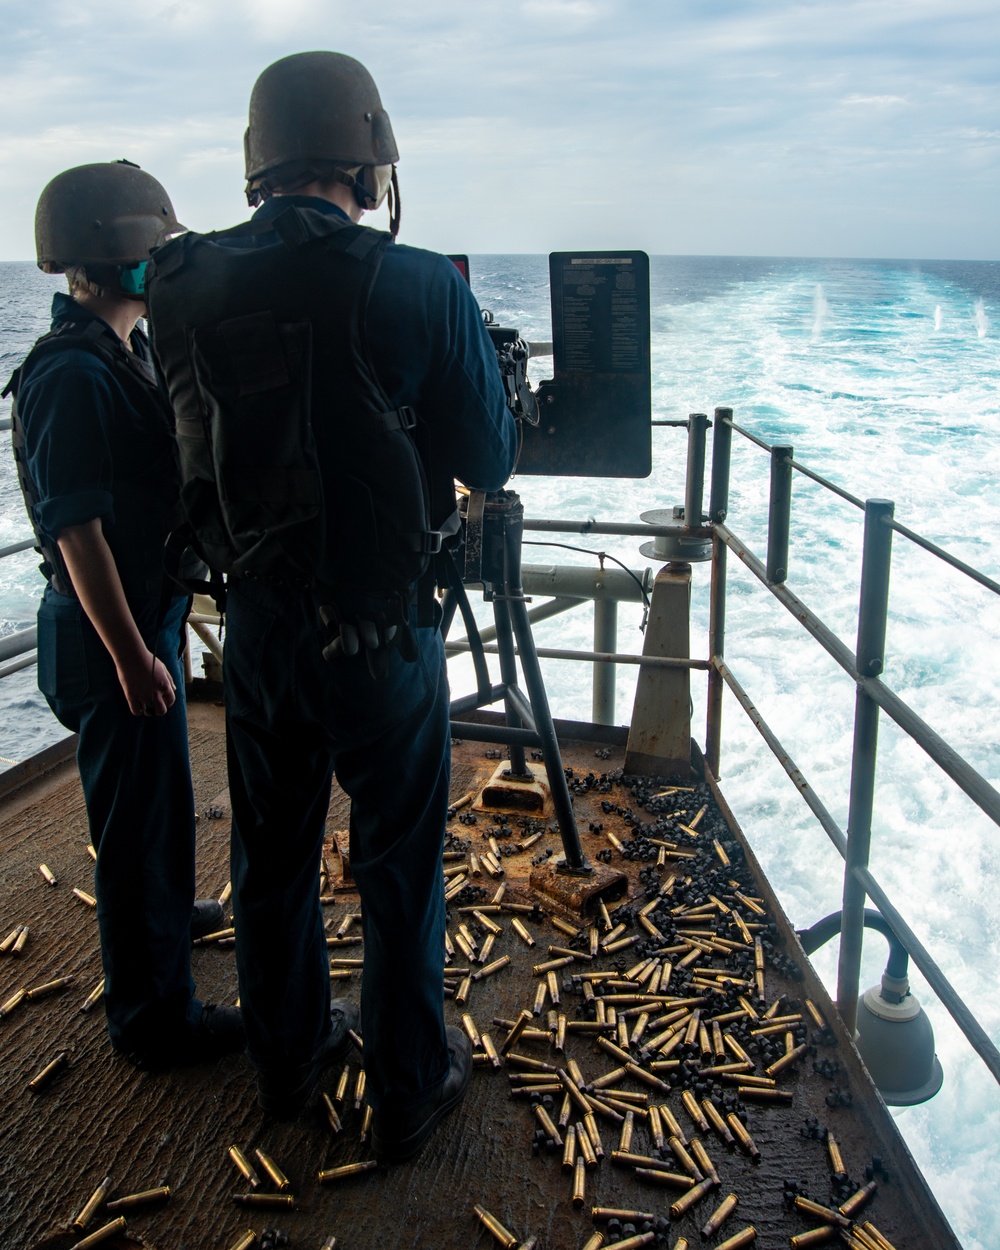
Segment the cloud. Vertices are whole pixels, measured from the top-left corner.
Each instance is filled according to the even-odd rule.
[[[338,0],[174,0],[137,6],[129,0],[104,0],[100,10],[74,0],[16,0],[5,8],[5,73],[0,83],[0,166],[6,191],[0,206],[0,256],[29,256],[34,199],[53,172],[83,160],[131,156],[164,181],[184,219],[197,226],[227,224],[243,213],[241,144],[250,89],[261,68],[284,54],[313,47],[336,47],[366,62],[378,82],[400,144],[406,230],[424,243],[464,237],[470,250],[496,251],[547,248],[561,229],[579,239],[627,242],[638,235],[656,251],[842,251],[885,254],[885,236],[872,233],[870,205],[898,206],[900,249],[911,254],[994,255],[999,247],[988,208],[1000,192],[996,128],[1000,97],[992,50],[1000,43],[1000,9],[979,0],[672,0],[523,0],[507,11],[457,0],[385,0],[367,9]]]

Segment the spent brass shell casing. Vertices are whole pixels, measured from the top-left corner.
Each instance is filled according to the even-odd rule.
[[[743,1248],[752,1244],[757,1239],[757,1233],[755,1228],[751,1225],[742,1230],[718,1245],[714,1250],[743,1250]]]
[[[461,1018],[461,1023],[466,1034],[474,1048],[479,1049],[482,1047],[482,1040],[478,1029],[471,1014],[464,1013]]]
[[[378,1165],[376,1160],[372,1159],[324,1170],[318,1171],[318,1179],[320,1183],[334,1182],[346,1178],[357,1175],[376,1169]]]
[[[280,1193],[291,1189],[291,1183],[277,1164],[271,1157],[258,1148],[254,1152],[260,1164]]]
[[[792,1250],[808,1250],[812,1247],[824,1244],[830,1241],[837,1235],[836,1228],[831,1225],[825,1224],[818,1227],[790,1237],[789,1244]]]
[[[760,1159],[760,1152],[751,1136],[735,1113],[730,1113],[725,1119],[738,1143],[755,1162]]]
[[[667,1142],[668,1147],[680,1165],[695,1181],[700,1183],[704,1178],[703,1173],[689,1152],[676,1137],[670,1137]]]
[[[879,1246],[881,1250],[896,1250],[893,1245],[869,1220],[860,1225],[860,1230],[867,1234],[869,1238]]]
[[[27,1083],[29,1089],[37,1093],[42,1092],[63,1069],[69,1064],[69,1051],[61,1051]]]
[[[67,975],[25,990],[25,995],[30,1000],[38,999],[65,988],[74,983],[75,979],[74,975]]]
[[[582,1123],[577,1123],[575,1129],[578,1151],[577,1165],[578,1167],[582,1158],[585,1168],[592,1169],[597,1166],[598,1160],[594,1147],[586,1128]]]
[[[88,893],[78,888],[74,887],[71,892],[77,899],[92,909],[96,909],[97,903],[95,898]]]
[[[577,937],[581,931],[579,927],[574,925],[558,916],[553,916],[549,918],[552,926],[565,935],[571,938]]]
[[[794,1204],[795,1208],[804,1214],[815,1218],[827,1224],[845,1228],[850,1226],[851,1221],[840,1212],[825,1206],[799,1195],[795,1197]]]
[[[794,1097],[793,1090],[768,1089],[753,1085],[747,1085],[739,1084],[737,1088],[737,1095],[743,1099],[771,1103],[792,1104]]]
[[[593,1223],[600,1223],[607,1222],[613,1219],[639,1224],[647,1221],[652,1222],[656,1219],[656,1214],[632,1209],[611,1208],[603,1207],[593,1207],[591,1213]]]
[[[119,1216],[111,1222],[75,1243],[71,1250],[87,1250],[110,1240],[125,1231],[127,1224],[124,1216]]]
[[[700,1140],[694,1139],[689,1146],[693,1158],[704,1175],[711,1178],[717,1184],[721,1184],[720,1178],[713,1162],[708,1154],[706,1149]]]
[[[336,1236],[330,1236],[323,1244],[320,1250],[336,1250],[337,1244]]]
[[[659,1167],[635,1167],[635,1174],[638,1178],[664,1186],[684,1191],[688,1191],[694,1187],[695,1183],[692,1178],[678,1173],[671,1172]]]
[[[366,1074],[363,1067],[358,1073],[355,1082],[353,1106],[355,1111],[360,1111],[364,1102],[366,1085]]]
[[[826,1144],[831,1170],[834,1175],[845,1175],[846,1171],[841,1151],[837,1142],[833,1135],[828,1130]]]
[[[635,1112],[629,1111],[625,1116],[624,1122],[622,1126],[619,1141],[618,1152],[623,1153],[627,1153],[631,1150],[632,1140],[634,1132]]]
[[[0,953],[6,954],[10,952],[21,930],[22,926],[18,925],[7,934],[0,944]]]
[[[592,1234],[581,1250],[602,1250],[605,1243],[605,1237],[603,1231],[597,1230]]]
[[[105,1200],[111,1184],[111,1176],[106,1176],[91,1195],[80,1211],[73,1219],[70,1224],[70,1228],[76,1231],[82,1231],[88,1226],[96,1212]]]
[[[716,1186],[710,1178],[706,1178],[698,1183],[671,1203],[670,1210],[670,1219],[677,1219],[704,1199]]]
[[[530,948],[536,946],[536,941],[530,932],[518,917],[514,916],[511,920],[511,926],[524,943]]]
[[[165,1200],[170,1197],[171,1191],[169,1185],[164,1185],[152,1189],[131,1194],[107,1203],[105,1209],[109,1212],[123,1211]]]
[[[682,1102],[688,1114],[699,1131],[706,1134],[710,1127],[701,1108],[691,1090],[683,1090],[682,1095]]]
[[[877,1191],[878,1187],[877,1181],[872,1180],[856,1192],[837,1208],[841,1215],[852,1218],[870,1201]]]
[[[273,1209],[281,1208],[286,1209],[292,1209],[295,1205],[295,1197],[289,1193],[267,1193],[253,1192],[248,1194],[238,1193],[232,1193],[233,1201],[239,1206]]]
[[[518,1244],[519,1239],[515,1236],[501,1223],[499,1219],[479,1204],[475,1204],[474,1211],[479,1220],[504,1250],[513,1250]]]
[[[43,863],[39,865],[38,871],[49,886],[57,886],[57,879],[55,876],[46,864]]]
[[[0,1006],[0,1019],[4,1018],[12,1012],[26,1000],[27,994],[25,989],[21,987],[14,992],[9,999]]]
[[[541,1104],[537,1104],[534,1108],[534,1113],[537,1119],[548,1139],[552,1140],[557,1147],[562,1147],[564,1143],[560,1134],[556,1126],[553,1122],[547,1111]]]
[[[648,1233],[638,1234],[615,1243],[617,1250],[637,1250],[650,1244],[655,1240],[656,1235],[653,1231]]]
[[[560,992],[558,980],[554,971],[549,971],[546,976],[549,998],[554,1006],[560,1006]]]
[[[471,979],[478,981],[486,978],[506,967],[511,964],[511,959],[509,955],[504,955],[483,967],[474,974]]]
[[[548,996],[548,982],[543,980],[537,985],[532,1011],[533,1016],[539,1016],[544,1009],[545,1003]]]
[[[722,1201],[702,1228],[701,1233],[703,1238],[708,1239],[716,1233],[723,1223],[732,1213],[738,1204],[739,1200],[737,1193],[730,1193]]]
[[[572,1204],[574,1208],[582,1208],[585,1202],[586,1184],[586,1166],[585,1157],[582,1153],[576,1158],[573,1177]]]
[[[572,1172],[575,1168],[577,1150],[576,1127],[571,1125],[567,1127],[565,1136],[562,1163],[562,1170],[566,1172]]]
[[[254,1230],[248,1230],[237,1239],[228,1250],[249,1250],[253,1246],[257,1239]]]
[[[231,1145],[228,1149],[228,1155],[241,1174],[255,1191],[260,1185],[260,1179],[252,1165],[237,1145]]]
[[[702,1102],[702,1107],[707,1119],[719,1137],[728,1145],[734,1144],[733,1135],[711,1100],[706,1098]]]
[[[502,1065],[502,1061],[490,1036],[488,1033],[482,1033],[481,1036],[482,1047],[494,1069],[499,1069]]]
[[[23,924],[19,929],[17,936],[9,952],[12,956],[19,957],[22,953],[26,945],[29,934],[29,927]]]
[[[473,978],[472,974],[468,974],[462,979],[454,995],[454,1000],[458,1005],[463,1006],[467,1003],[471,989]]]
[[[533,1018],[533,1013],[523,1008],[500,1047],[500,1053],[505,1056],[518,1041],[525,1029]]]

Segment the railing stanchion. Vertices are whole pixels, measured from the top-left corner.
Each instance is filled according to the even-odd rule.
[[[709,512],[709,521],[713,523],[725,520],[728,513],[732,436],[732,425],[733,409],[728,407],[717,407],[715,411]]]
[[[875,780],[879,705],[859,684],[857,688],[843,900],[843,920],[838,972],[837,1006],[845,1025],[851,1034],[856,1030],[866,892],[854,870],[868,868]],[[856,661],[857,673],[866,678],[878,677],[883,671],[892,535],[893,502],[872,498],[866,502]]]
[[[704,489],[704,477],[706,458],[706,438],[708,426],[708,414],[693,413],[689,416],[684,520],[687,526],[701,526]]]
[[[728,545],[718,535],[714,534],[710,599],[709,658],[712,665],[709,670],[707,698],[706,761],[716,779],[720,773],[721,739],[721,719],[725,681],[713,662],[724,657]],[[712,525],[725,521],[728,512],[732,435],[732,408],[716,407],[714,420],[709,521]]]
[[[770,453],[771,464],[766,567],[768,581],[775,583],[784,583],[787,577],[789,549],[793,448],[789,445],[774,445]]]
[[[593,666],[592,703],[592,719],[595,724],[611,725],[615,724],[616,680],[617,669],[614,663],[598,661]],[[618,604],[613,597],[594,599],[594,652],[614,654],[617,650]]]

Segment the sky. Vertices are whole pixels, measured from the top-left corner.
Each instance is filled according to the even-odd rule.
[[[512,0],[367,0],[0,0],[3,65],[0,75],[0,260],[33,259],[33,208],[47,180],[70,165],[128,157],[165,184],[181,221],[194,230],[220,229],[244,218],[242,140],[250,91],[260,70],[288,53],[326,47],[363,60],[376,79],[397,138],[403,213],[401,241],[449,252],[504,253],[616,247],[668,254],[1000,259],[1000,6],[993,0]]]

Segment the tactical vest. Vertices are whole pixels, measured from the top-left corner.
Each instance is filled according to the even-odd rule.
[[[37,522],[35,510],[40,501],[38,489],[29,471],[25,433],[18,411],[18,395],[26,372],[43,354],[81,348],[99,357],[114,373],[126,391],[133,391],[135,406],[141,409],[152,401],[162,403],[155,371],[150,361],[148,341],[142,331],[134,328],[133,336],[141,346],[142,354],[127,350],[105,324],[96,318],[85,321],[67,320],[38,340],[22,363],[13,373],[0,395],[12,395],[11,424],[12,445],[19,484],[36,542],[36,549],[43,558],[39,568],[57,593],[69,597],[76,596],[58,544],[43,533]],[[147,586],[147,593],[158,594],[162,573],[159,551],[151,553],[153,559],[147,580],[156,581],[156,587]]]
[[[182,475],[182,501],[204,559],[213,568],[239,577],[322,590],[328,602],[404,592],[419,578],[441,545],[441,533],[431,527],[426,476],[411,433],[417,417],[411,408],[393,409],[376,375],[365,340],[365,313],[390,236],[313,210],[291,207],[270,222],[251,222],[217,235],[185,234],[155,252],[147,274],[147,297],[154,348],[174,409]],[[264,232],[277,238],[260,243]]]

